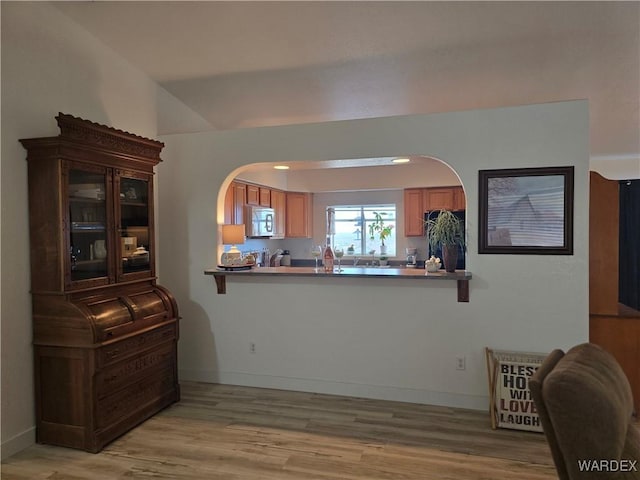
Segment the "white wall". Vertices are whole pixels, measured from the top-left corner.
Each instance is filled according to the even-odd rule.
[[[23,138],[58,135],[59,131],[54,118],[60,111],[149,137],[156,136],[159,113],[178,119],[193,128],[203,128],[202,121],[138,70],[108,49],[49,4],[41,2],[2,2],[2,138],[1,155],[2,219],[1,378],[1,438],[3,459],[34,442],[34,408],[29,253],[26,152],[17,140]]]
[[[183,316],[179,354],[181,378],[340,393],[486,409],[487,389],[483,347],[543,352],[568,347],[588,339],[588,103],[580,101],[478,111],[373,119],[183,135],[165,136],[167,161],[160,166],[160,241],[164,249],[160,260],[165,284],[176,296]],[[435,157],[448,162],[458,174],[467,192],[468,266],[474,276],[470,285],[470,303],[457,303],[453,284],[428,285],[384,279],[358,279],[332,278],[276,280],[228,279],[226,295],[216,295],[213,279],[202,272],[216,264],[216,223],[222,219],[223,182],[230,173],[248,163],[393,156],[402,150]],[[575,165],[575,209],[574,256],[477,255],[478,169],[546,166]],[[455,356],[467,356],[467,371],[455,371]],[[249,342],[256,342],[257,353],[249,354]]]

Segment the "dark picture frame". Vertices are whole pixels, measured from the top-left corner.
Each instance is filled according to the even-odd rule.
[[[574,166],[556,167],[479,170],[479,237],[478,254],[512,254],[573,255]]]

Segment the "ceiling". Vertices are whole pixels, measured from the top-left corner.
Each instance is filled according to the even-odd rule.
[[[53,2],[56,7],[131,63],[135,65],[203,118],[208,129],[224,129],[466,110],[580,99],[589,99],[591,159],[640,159],[640,2],[152,2],[74,2]],[[176,125],[165,127],[159,134],[183,131]]]

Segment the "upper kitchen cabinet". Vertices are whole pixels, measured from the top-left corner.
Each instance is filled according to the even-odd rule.
[[[271,206],[274,210],[275,216],[274,234],[272,238],[277,239],[285,238],[286,230],[286,195],[284,191],[276,190],[271,190],[270,194],[271,200]]]
[[[229,186],[225,195],[224,214],[224,224],[244,224],[244,208],[246,204],[247,192],[247,184],[233,181]]]
[[[268,188],[263,187],[259,187],[259,205],[265,207],[271,207],[272,200],[271,196],[272,194],[272,190]]]
[[[404,222],[405,236],[420,236],[424,235],[424,214],[425,210],[424,203],[425,189],[419,188],[404,189]]]
[[[224,211],[224,224],[244,224],[244,209],[246,205],[270,207],[275,210],[275,222],[273,239],[283,239],[288,231],[286,222],[287,212],[287,192],[263,186],[246,183],[239,181],[233,181],[228,188],[225,196]],[[295,216],[290,231],[306,238],[305,232],[310,230],[303,226],[310,216],[308,211],[311,207],[308,201],[306,207],[299,198],[301,204],[297,204],[295,199],[291,201],[293,211]],[[293,195],[297,199],[297,193]]]
[[[235,204],[234,200],[235,200],[234,196],[235,192],[233,186],[233,181],[227,189],[225,193],[224,206],[224,224],[234,224],[234,208]]]
[[[271,207],[271,189],[266,187],[250,184],[246,184],[246,205],[269,207]]]
[[[424,236],[424,212],[440,210],[461,211],[466,210],[466,200],[463,188],[460,186],[452,187],[420,188],[404,189],[404,214],[405,236]]]
[[[466,198],[464,190],[461,186],[459,187],[453,187],[453,206],[452,211],[462,211],[466,210]]]
[[[260,203],[260,187],[256,185],[248,184],[246,186],[246,205],[258,206]]]
[[[429,188],[425,189],[425,211],[442,210],[454,210],[454,193],[453,188],[449,187],[443,188]]]
[[[424,205],[425,211],[443,210],[458,211],[465,210],[466,206],[466,200],[464,192],[461,186],[456,186],[452,187],[424,188],[425,195],[424,200]]]
[[[312,200],[311,193],[303,192],[286,192],[286,221],[285,234],[286,238],[311,238],[312,234],[312,216],[311,212],[312,204]]]

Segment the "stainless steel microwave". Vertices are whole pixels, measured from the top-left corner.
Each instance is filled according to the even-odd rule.
[[[245,217],[246,237],[270,237],[274,235],[275,225],[275,212],[272,208],[253,206],[246,206]]]

